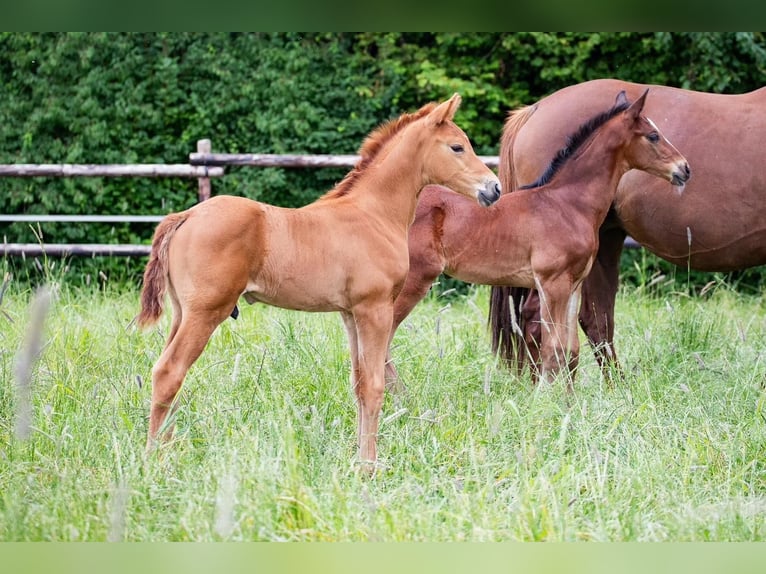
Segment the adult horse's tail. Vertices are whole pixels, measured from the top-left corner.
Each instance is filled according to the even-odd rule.
[[[526,357],[523,346],[524,342],[524,325],[521,307],[528,294],[529,290],[525,288],[494,286],[491,290],[489,306],[489,321],[493,352],[501,355],[509,367],[515,363],[519,372],[522,368]],[[517,181],[513,155],[515,141],[519,131],[535,111],[537,106],[531,105],[519,108],[510,113],[504,125],[500,146],[498,175],[504,192],[513,192],[521,186],[522,182]]]
[[[142,327],[150,325],[158,321],[163,311],[164,296],[167,289],[168,261],[169,244],[175,232],[188,217],[186,212],[169,214],[160,223],[156,229],[153,237],[150,258],[144,273],[143,284],[141,295],[141,309],[137,319],[138,325]]]

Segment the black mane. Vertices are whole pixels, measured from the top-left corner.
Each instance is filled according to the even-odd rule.
[[[581,125],[576,132],[567,138],[565,146],[558,151],[543,174],[534,182],[520,187],[519,189],[530,189],[543,186],[549,183],[569,158],[571,158],[575,153],[594,132],[613,117],[627,109],[630,105],[627,101],[616,105],[612,108],[593,117]]]

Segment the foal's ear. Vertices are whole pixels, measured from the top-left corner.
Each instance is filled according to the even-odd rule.
[[[630,106],[625,112],[630,118],[634,120],[639,117],[641,113],[644,106],[645,100],[649,90],[648,87],[641,96],[634,102]]]
[[[627,91],[623,90],[618,93],[618,94],[615,100],[614,105],[615,108],[622,105],[626,105],[629,103],[627,99],[626,92]]]
[[[456,92],[450,99],[438,105],[429,115],[430,120],[433,124],[438,125],[447,121],[451,121],[461,102],[461,96]]]

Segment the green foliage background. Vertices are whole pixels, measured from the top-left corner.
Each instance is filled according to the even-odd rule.
[[[366,33],[0,33],[0,163],[185,163],[199,139],[210,137],[217,152],[292,153],[354,153],[367,133],[384,120],[459,91],[465,99],[457,119],[481,154],[495,154],[503,120],[509,110],[566,86],[600,76],[734,94],[761,87],[766,66],[766,42],[762,33]],[[196,181],[178,179],[0,178],[0,213],[162,214],[190,206],[196,200]],[[284,206],[304,206],[343,177],[343,170],[229,169],[225,178],[213,182],[214,193],[236,194]],[[46,224],[41,230],[45,242],[149,242],[152,225]],[[138,281],[143,262],[101,258],[69,262],[76,270],[105,270],[107,274]],[[25,224],[2,225],[3,235],[9,242],[37,242],[40,232]],[[653,272],[645,267],[635,271],[640,255],[626,255],[625,276],[633,281]],[[758,271],[747,274],[745,284],[761,281]],[[684,279],[695,283],[707,279],[684,273]],[[5,259],[5,268],[20,266],[22,261]],[[647,264],[667,271],[658,260]]]

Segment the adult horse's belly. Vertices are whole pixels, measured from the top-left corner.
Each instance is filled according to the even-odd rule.
[[[705,271],[728,271],[766,264],[766,182],[754,181],[752,173],[748,182],[731,181],[727,184],[719,181],[702,163],[689,158],[694,175],[682,194],[666,183],[639,172],[631,172],[625,175],[620,185],[614,205],[617,214],[626,232],[651,252],[677,265]]]

